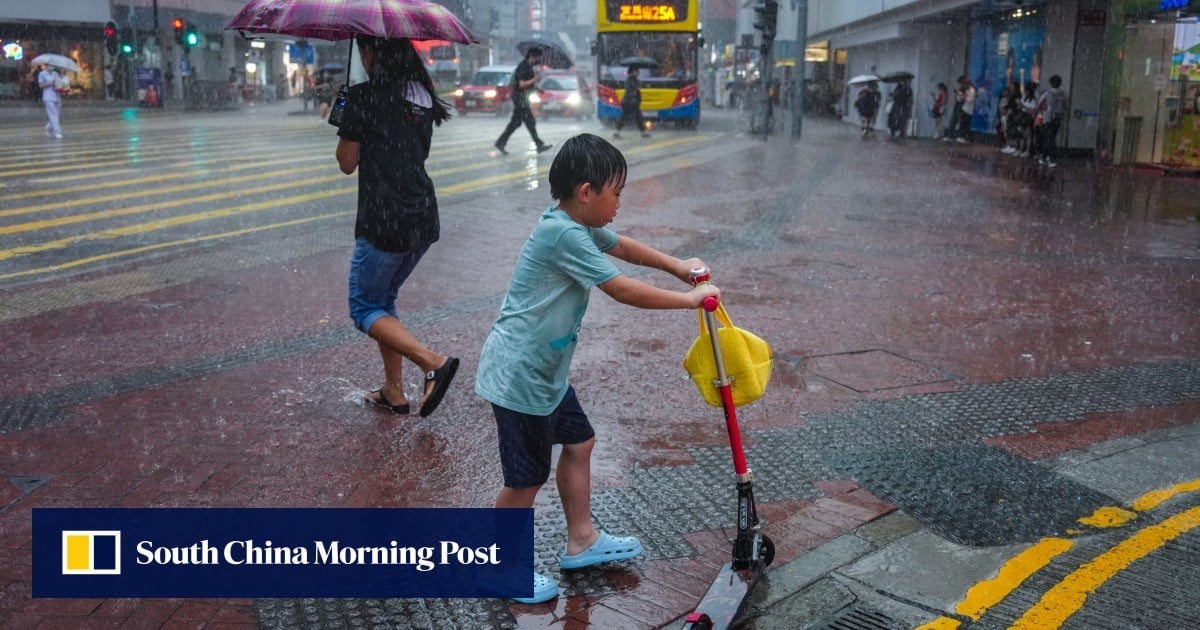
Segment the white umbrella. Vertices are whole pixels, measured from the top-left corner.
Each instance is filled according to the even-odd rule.
[[[848,85],[858,85],[867,83],[881,81],[878,76],[871,74],[865,74],[856,76],[848,81]]]
[[[44,53],[32,59],[31,63],[35,65],[48,65],[74,72],[79,72],[80,68],[71,58],[55,53]]]

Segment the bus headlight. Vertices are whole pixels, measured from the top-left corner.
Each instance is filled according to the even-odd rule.
[[[528,98],[529,103],[534,104],[540,103],[541,99],[539,95],[535,93],[531,93]]]
[[[566,103],[570,105],[579,105],[581,102],[581,96],[577,93],[572,93],[566,97]]]
[[[464,91],[460,88],[459,88],[455,90],[454,95],[457,97],[461,97],[464,95]]]
[[[497,93],[496,89],[490,89],[485,91],[483,95],[487,99],[492,99],[496,97]]]

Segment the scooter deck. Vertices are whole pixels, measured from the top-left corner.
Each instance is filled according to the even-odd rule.
[[[734,570],[731,563],[726,563],[696,608],[694,612],[706,614],[711,621],[713,630],[722,630],[729,627],[733,620],[742,610],[752,589],[762,575],[762,570],[751,569],[741,570]]]

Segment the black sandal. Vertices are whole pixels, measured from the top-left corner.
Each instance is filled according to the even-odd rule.
[[[382,388],[369,393],[373,394],[377,394],[378,398],[364,397],[367,401],[373,405],[389,411],[398,415],[408,415],[410,412],[410,405],[406,402],[399,405],[395,405],[390,402],[383,393]]]
[[[425,417],[433,413],[439,405],[456,373],[459,363],[459,358],[449,357],[441,367],[426,373],[425,380],[426,384],[433,382],[433,388],[422,402],[419,413],[420,417]]]

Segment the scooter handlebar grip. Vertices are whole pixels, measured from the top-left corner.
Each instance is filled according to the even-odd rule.
[[[705,297],[702,302],[702,306],[705,311],[712,312],[717,310],[719,303],[719,299],[713,296]]]

